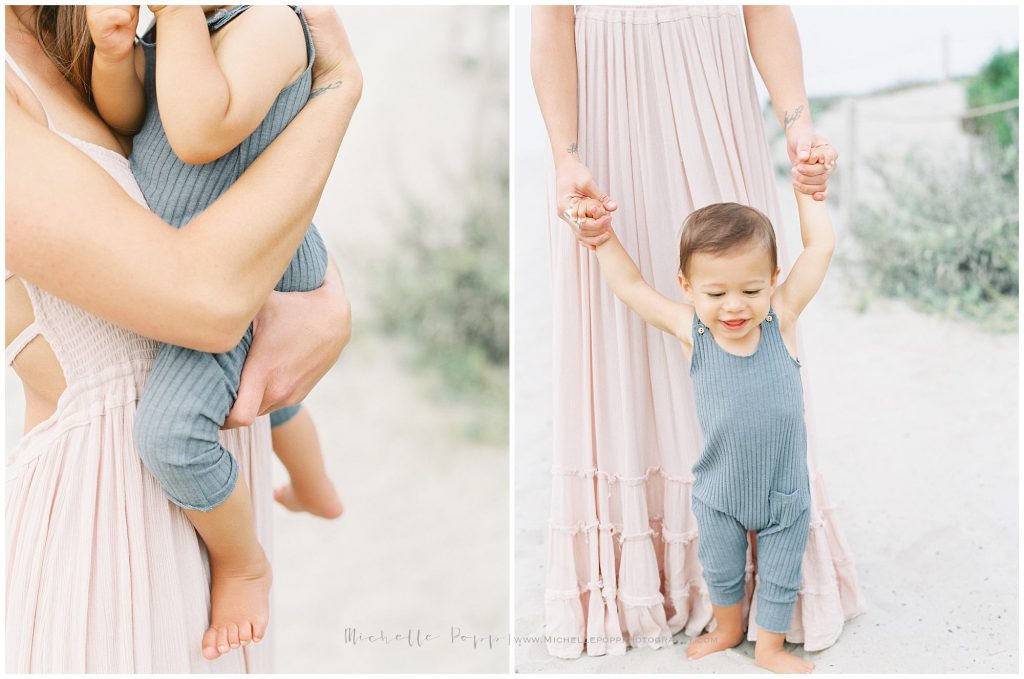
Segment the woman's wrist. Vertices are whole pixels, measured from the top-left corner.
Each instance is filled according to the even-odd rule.
[[[795,102],[780,110],[780,122],[783,128],[784,133],[788,135],[800,129],[814,128],[808,101],[804,100]]]
[[[334,108],[341,115],[351,115],[361,98],[363,83],[361,71],[356,63],[352,62],[335,66],[319,73],[313,78],[309,100],[307,107],[315,105]]]
[[[574,144],[562,148],[560,153],[556,153],[555,158],[555,164],[556,174],[568,170],[575,170],[583,165]]]
[[[552,145],[552,152],[556,168],[565,165],[573,165],[581,163],[578,151],[578,142],[574,139],[555,142]]]

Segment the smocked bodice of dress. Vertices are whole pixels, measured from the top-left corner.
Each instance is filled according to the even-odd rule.
[[[32,301],[38,329],[53,350],[63,370],[69,391],[119,376],[132,376],[140,389],[151,364],[157,342],[109,322],[26,281],[22,281]],[[131,198],[145,206],[145,200],[132,174],[129,160],[111,150],[58,132],[105,170]]]

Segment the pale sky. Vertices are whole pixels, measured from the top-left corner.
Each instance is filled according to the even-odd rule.
[[[975,74],[998,48],[1012,49],[1018,45],[1018,8],[1014,6],[794,6],[793,11],[800,34],[804,58],[805,80],[809,95],[862,93],[905,81],[937,79],[942,76],[943,36],[948,36],[949,69],[952,75]]]

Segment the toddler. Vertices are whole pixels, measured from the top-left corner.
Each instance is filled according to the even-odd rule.
[[[716,630],[692,641],[687,653],[691,659],[740,644],[745,634],[740,609],[744,595],[747,531],[757,532],[758,577],[756,664],[776,672],[810,672],[814,665],[783,650],[784,633],[789,629],[801,578],[801,564],[808,536],[810,497],[800,362],[795,355],[797,319],[821,285],[832,255],[834,237],[824,204],[797,192],[803,248],[787,278],[779,285],[775,235],[769,219],[756,209],[734,203],[713,204],[695,211],[687,218],[680,237],[678,282],[689,304],[666,299],[643,280],[638,269],[614,234],[595,250],[603,274],[615,295],[647,322],[677,337],[688,359],[704,447],[693,469],[692,509],[700,529],[698,554],[717,622]],[[598,201],[586,199],[565,213],[568,219],[578,222],[606,214]]]
[[[137,6],[92,7],[87,14],[95,49],[91,85],[96,108],[109,125],[124,136],[133,136],[132,169],[152,211],[179,229],[218,198],[292,120],[311,95],[313,44],[301,10],[284,6],[245,7],[151,6],[156,22],[136,44]],[[224,353],[212,354],[161,344],[138,406],[134,432],[141,457],[172,501],[182,507],[207,546],[211,568],[211,623],[202,640],[202,653],[210,659],[263,637],[269,612],[270,566],[258,542],[245,483],[238,484],[238,464],[217,437],[237,394],[241,370],[252,339],[252,325],[236,348]],[[303,510],[329,519],[339,516],[343,508],[326,473],[311,417],[296,406],[271,413],[273,448],[291,476],[289,484],[275,491],[275,498],[290,510]],[[326,248],[316,228],[311,225],[276,289],[284,292],[314,290],[322,284],[327,264]]]

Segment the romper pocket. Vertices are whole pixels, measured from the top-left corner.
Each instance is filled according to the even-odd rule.
[[[759,533],[760,536],[780,531],[790,526],[798,520],[801,515],[809,506],[810,502],[809,493],[804,489],[800,489],[791,493],[783,493],[778,491],[770,490],[768,499],[770,522],[768,527]]]

